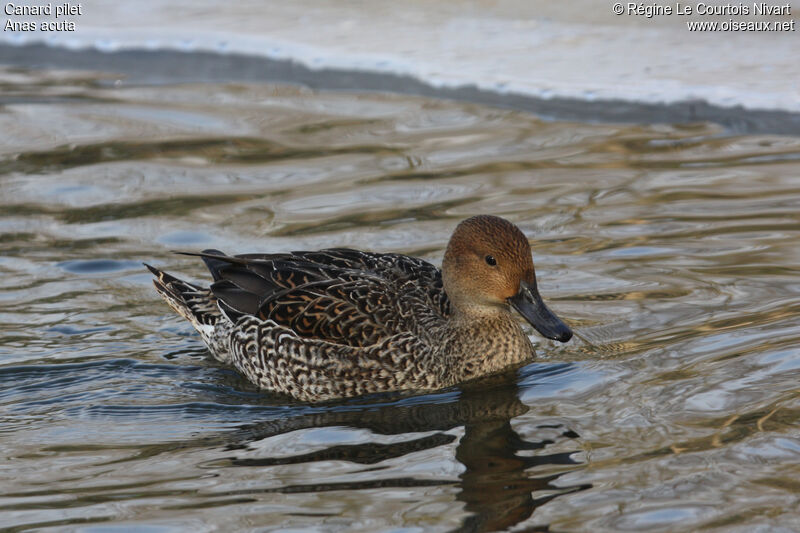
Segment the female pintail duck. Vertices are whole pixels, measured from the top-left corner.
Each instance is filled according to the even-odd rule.
[[[176,312],[190,321],[218,360],[232,364],[259,388],[290,395],[304,401],[321,401],[376,392],[408,390],[423,391],[445,387],[531,360],[535,350],[511,311],[512,306],[545,337],[567,343],[573,332],[546,307],[538,292],[529,243],[519,228],[498,216],[479,215],[459,223],[448,244],[441,271],[426,261],[399,254],[365,252],[343,248],[275,254],[252,254],[229,256],[212,249],[195,255],[202,257],[215,281],[207,288],[185,282],[148,265],[157,278],[153,281],[158,292]]]

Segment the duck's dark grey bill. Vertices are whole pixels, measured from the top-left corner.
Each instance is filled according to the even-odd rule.
[[[537,331],[547,338],[564,342],[569,341],[573,334],[569,327],[552,312],[544,303],[534,282],[532,286],[522,281],[518,294],[508,300],[511,304],[524,318],[530,322]]]

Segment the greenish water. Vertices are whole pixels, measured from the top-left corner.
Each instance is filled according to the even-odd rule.
[[[469,104],[387,95],[317,93],[293,87],[262,85],[116,86],[112,77],[3,69],[0,79],[0,527],[13,531],[208,531],[304,529],[326,531],[691,531],[796,531],[800,524],[800,138],[784,136],[737,136],[709,124],[646,126],[547,122],[526,114]],[[291,403],[255,391],[237,373],[210,360],[196,333],[158,299],[142,260],[200,281],[208,278],[200,262],[169,252],[214,247],[232,253],[310,249],[337,246],[409,253],[438,263],[456,222],[476,213],[498,214],[516,222],[531,239],[541,292],[578,335],[566,346],[531,336],[538,344],[538,362],[487,383],[408,398],[381,395],[318,406]]]

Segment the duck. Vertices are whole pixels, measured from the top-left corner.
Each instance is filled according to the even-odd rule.
[[[156,291],[172,309],[192,324],[216,360],[234,366],[247,380],[264,391],[286,395],[303,402],[322,402],[382,392],[430,392],[504,371],[534,360],[534,347],[514,314],[514,310],[546,338],[567,343],[574,333],[544,302],[538,291],[530,245],[523,232],[510,221],[493,215],[477,215],[458,223],[446,247],[441,269],[422,259],[396,253],[380,253],[341,248],[281,253],[227,255],[217,250],[178,253],[202,258],[214,281],[208,286],[187,282],[149,265]]]

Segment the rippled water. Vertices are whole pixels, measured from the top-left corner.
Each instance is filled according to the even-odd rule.
[[[641,126],[547,122],[525,114],[460,103],[384,95],[317,93],[290,87],[259,85],[128,86],[101,75],[0,71],[0,403],[0,526],[16,531],[179,531],[305,529],[328,531],[588,531],[663,530],[790,531],[800,529],[800,138],[784,136],[735,136],[709,124]],[[214,247],[233,253],[343,246],[415,254],[438,263],[455,223],[476,212],[502,215],[516,222],[532,240],[541,291],[578,334],[567,346],[538,339],[539,361],[511,375],[419,397],[375,396],[323,405],[293,404],[258,392],[230,369],[211,361],[193,329],[157,298],[141,260],[199,280],[208,278],[201,264],[169,250]]]

